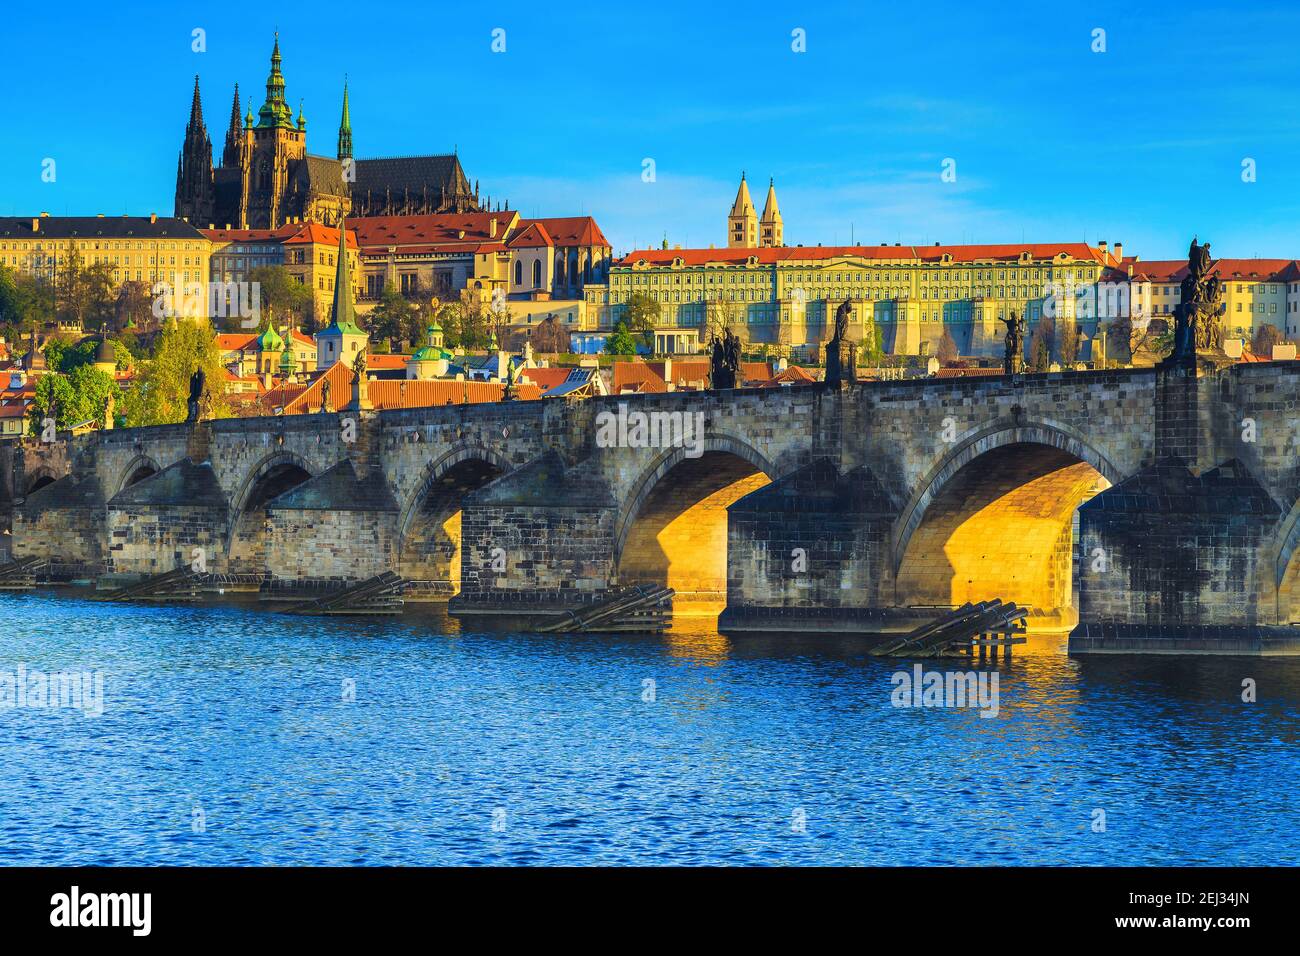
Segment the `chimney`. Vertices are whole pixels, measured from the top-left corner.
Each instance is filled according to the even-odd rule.
[[[1123,245],[1121,241],[1116,241],[1113,250],[1113,254],[1116,260],[1122,261],[1123,257]]]
[[[1100,251],[1105,255],[1108,251],[1108,242],[1105,240],[1098,240],[1098,247]]]
[[[156,213],[150,213],[150,224],[156,224],[158,217]]]
[[[33,234],[39,232],[40,222],[39,218],[33,218],[31,222]]]
[[[489,234],[490,238],[495,239],[497,236],[498,223],[497,219],[494,217],[489,220]]]

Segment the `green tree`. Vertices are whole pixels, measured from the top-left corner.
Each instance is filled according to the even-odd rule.
[[[408,337],[413,324],[413,318],[418,318],[418,310],[390,284],[385,284],[379,302],[367,317],[368,329],[373,338],[387,339],[394,342],[399,342]]]
[[[884,352],[880,342],[880,335],[871,310],[867,310],[868,314],[863,318],[862,337],[860,345],[863,363],[869,367],[879,366],[884,356]]]
[[[71,253],[60,263],[55,273],[57,314],[60,318],[73,321],[85,328],[99,328],[111,320],[115,307],[114,284],[111,265],[104,260],[87,265],[82,258],[79,250],[74,247]]]
[[[654,343],[654,331],[660,319],[660,305],[648,293],[638,292],[630,296],[624,310],[623,319],[628,329],[641,336],[648,349]]]
[[[153,328],[155,320],[152,313],[153,298],[148,285],[141,281],[130,280],[122,283],[117,295],[113,324],[114,331],[121,332],[131,328],[140,329]]]
[[[87,338],[74,345],[52,338],[44,350],[48,364],[51,370],[68,374],[78,367],[94,363],[99,344],[99,338]],[[133,356],[129,349],[120,342],[110,339],[109,343],[114,352],[116,369],[128,369],[133,362]]]
[[[221,398],[224,392],[224,371],[211,326],[205,322],[189,320],[169,320],[155,340],[152,357],[139,362],[139,373],[122,403],[126,425],[135,426],[174,423],[184,421],[187,411],[190,378],[196,368],[202,368],[212,400],[211,414],[221,418],[228,412]]]
[[[308,322],[313,313],[313,292],[308,286],[301,282],[283,266],[263,266],[251,270],[249,281],[258,285],[261,315],[257,316],[257,327],[261,327],[263,318],[269,319],[273,327],[283,327],[286,321],[296,328],[300,328]],[[246,327],[241,323],[252,320],[242,319],[238,315],[225,317],[225,326],[232,330],[244,330],[255,326]]]
[[[624,322],[620,321],[617,325],[615,331],[606,341],[605,350],[606,354],[628,356],[636,356],[636,342]]]
[[[121,396],[120,390],[110,375],[90,365],[79,365],[69,374],[50,372],[38,379],[30,413],[34,430],[39,432],[53,401],[57,404],[56,423],[61,429],[85,422],[100,420],[110,394],[116,402]]]
[[[1031,335],[1029,351],[1029,363],[1032,370],[1040,372],[1048,371],[1051,365],[1055,339],[1055,324],[1054,319],[1044,314],[1036,324]]]
[[[16,277],[12,270],[0,263],[0,322],[10,326],[19,327],[23,321],[22,306]]]
[[[59,427],[65,427],[76,422],[73,416],[74,397],[71,384],[66,376],[52,372],[41,376],[36,383],[35,393],[28,412],[31,422],[32,431],[38,434],[42,431],[43,423],[52,406],[56,405],[55,421]]]

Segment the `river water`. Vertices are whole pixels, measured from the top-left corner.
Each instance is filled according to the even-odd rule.
[[[911,672],[914,662],[869,658],[858,639],[820,636],[728,640],[701,623],[664,636],[476,634],[432,611],[372,619],[291,617],[246,606],[105,605],[53,591],[1,596],[0,693],[5,674],[86,670],[102,677],[102,708],[34,706],[14,692],[0,699],[0,864],[1112,864],[1294,864],[1300,854],[1300,659],[1067,657],[1062,637],[1036,637],[1012,659],[983,667],[998,678],[997,714],[983,718],[974,707],[895,707],[895,672]],[[970,668],[952,659],[923,662],[928,671]],[[1257,701],[1241,700],[1246,680],[1255,682]]]

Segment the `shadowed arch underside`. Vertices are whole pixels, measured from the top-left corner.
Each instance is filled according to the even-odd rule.
[[[309,480],[312,476],[301,461],[290,455],[262,463],[242,492],[242,505],[234,516],[229,539],[229,568],[232,573],[261,574],[266,568],[267,520],[266,504],[275,498]]]
[[[1111,485],[1095,467],[1059,447],[1027,443],[1000,446],[967,462],[934,493],[908,541],[897,571],[896,600],[899,605],[951,605],[998,598],[1022,604],[1031,609],[1031,624],[1042,627],[1071,627],[1077,618],[1072,586],[1072,555],[1075,515],[1079,505]]]
[[[628,525],[618,557],[618,580],[620,584],[660,584],[675,589],[674,614],[717,614],[725,604],[727,569],[727,508],[737,500],[769,483],[769,476],[751,461],[730,451],[713,450],[697,458],[682,458],[670,466],[644,495]]]
[[[441,462],[435,467],[420,494],[403,517],[399,556],[399,573],[413,583],[408,588],[407,597],[450,598],[459,592],[461,576],[461,521],[464,496],[504,474],[504,462],[466,454]]]

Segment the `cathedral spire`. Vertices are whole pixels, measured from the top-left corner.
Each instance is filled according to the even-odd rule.
[[[177,188],[175,198],[175,215],[205,225],[212,214],[214,197],[211,145],[203,119],[198,75],[196,75],[190,115],[178,163]]]
[[[293,126],[292,111],[285,101],[285,82],[281,69],[281,56],[278,45],[278,32],[277,30],[271,60],[271,68],[266,85],[266,101],[259,112],[259,127]]]
[[[222,162],[222,167],[233,167],[238,165],[238,151],[240,139],[240,134],[243,124],[238,84],[236,83],[234,89],[234,94],[230,118],[225,140]]]
[[[352,134],[350,123],[349,95],[346,76],[343,97],[342,113],[338,136],[337,158],[340,160],[351,159],[353,155]]]
[[[196,74],[189,122],[190,126],[203,126],[203,120],[200,90],[199,75]]]

